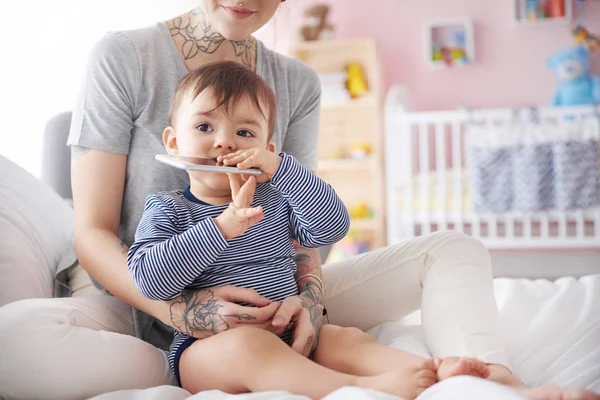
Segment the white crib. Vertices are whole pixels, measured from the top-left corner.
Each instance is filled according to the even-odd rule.
[[[463,110],[439,112],[407,112],[395,87],[388,94],[385,107],[385,139],[387,244],[393,244],[405,239],[439,230],[453,229],[481,238],[490,249],[600,248],[600,209],[597,205],[589,208],[560,211],[550,209],[537,212],[510,211],[498,213],[474,211],[472,191],[469,184],[466,151],[467,126],[476,126],[489,128],[506,126],[517,117],[515,109],[481,110]],[[600,114],[595,107],[549,108],[532,109],[538,122],[558,124],[595,118],[591,132],[596,144],[600,135]],[[519,113],[520,118],[528,110],[521,109]]]

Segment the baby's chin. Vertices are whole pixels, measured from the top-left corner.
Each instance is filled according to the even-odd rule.
[[[219,196],[230,195],[231,191],[229,179],[227,175],[223,173],[203,172],[195,174],[194,178],[199,184],[203,186],[203,191],[206,195],[215,196]]]

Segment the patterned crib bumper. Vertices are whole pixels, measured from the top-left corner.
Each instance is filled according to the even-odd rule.
[[[599,145],[600,131],[598,118],[588,118],[580,121],[569,121],[538,123],[513,122],[508,126],[469,126],[466,133],[466,164],[474,211],[480,214],[518,212],[526,213],[548,211],[565,211],[594,208],[600,205],[599,171],[600,149]]]

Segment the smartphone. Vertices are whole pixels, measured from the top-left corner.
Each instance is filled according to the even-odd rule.
[[[257,176],[262,174],[261,170],[256,168],[244,169],[244,170],[231,166],[226,166],[217,162],[216,160],[208,158],[200,158],[179,156],[175,156],[164,154],[156,154],[155,159],[170,166],[184,170],[213,172],[230,173],[253,175]]]

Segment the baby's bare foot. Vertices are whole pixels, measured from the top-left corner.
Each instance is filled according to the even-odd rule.
[[[562,388],[555,385],[545,385],[535,388],[524,388],[519,390],[533,400],[600,400],[600,395],[585,389]]]
[[[451,357],[446,357],[448,358],[436,359],[436,364],[438,367],[437,372],[438,380],[443,380],[454,376],[463,375],[469,375],[486,379],[490,373],[488,366],[484,363],[476,359],[471,358]]]
[[[406,400],[412,400],[429,387],[437,382],[436,364],[434,359],[428,359],[415,366],[370,377],[360,377],[357,382],[358,386],[371,389],[390,394],[400,397]]]

